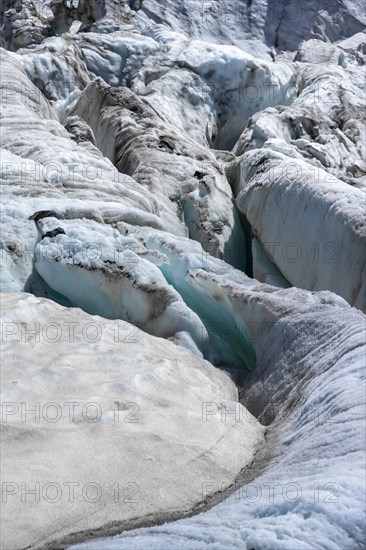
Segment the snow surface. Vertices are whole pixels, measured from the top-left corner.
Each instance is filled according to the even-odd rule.
[[[115,532],[129,522],[142,522],[151,517],[172,517],[190,510],[202,499],[204,482],[213,477],[231,485],[239,470],[252,462],[255,451],[264,441],[264,428],[237,400],[237,389],[227,375],[172,343],[152,337],[125,322],[108,320],[23,293],[2,294],[2,384],[3,420],[2,479],[7,485],[3,494],[1,548],[40,547],[49,542],[53,545],[71,535],[100,531],[115,524]],[[246,422],[236,422],[234,417],[222,422],[220,414],[202,414],[211,410],[211,403],[224,403],[228,410],[236,407]],[[31,496],[25,492],[34,488],[38,484],[40,495]],[[68,491],[73,482],[75,493]]]
[[[242,159],[243,174],[240,184],[243,188],[237,198],[238,207],[244,212],[256,235],[270,257],[278,267],[284,277],[294,285],[313,290],[330,289],[346,299],[350,304],[365,311],[366,298],[365,227],[365,194],[359,189],[352,187],[330,175],[321,168],[312,168],[301,159],[290,159],[281,153],[274,153],[270,148],[247,152]],[[275,218],[279,211],[283,212],[281,220],[270,228],[266,220]]]
[[[307,549],[364,548],[364,362],[366,293],[365,246],[366,117],[365,113],[366,17],[362,0],[273,1],[115,0],[5,0],[0,6],[1,212],[1,278],[4,358],[2,381],[5,398],[21,408],[2,423],[7,453],[3,466],[20,491],[9,495],[1,525],[6,548],[52,548],[86,542],[73,548],[107,549]],[[23,423],[21,402],[63,402],[71,397],[110,408],[98,423],[70,422]],[[92,504],[82,493],[74,502],[22,499],[22,482],[49,482],[62,481],[97,482],[103,489],[102,498]],[[72,340],[51,340],[56,326],[72,323],[97,323],[102,335],[97,341],[81,332]],[[138,503],[116,503],[104,486],[120,477],[123,488],[130,482],[142,485]],[[139,403],[139,423],[118,423],[109,406],[112,399]],[[22,334],[37,323],[50,327],[39,339]],[[123,341],[116,343],[115,323],[123,328]]]
[[[244,318],[256,319],[261,332],[255,343],[258,354],[258,367],[245,381],[243,389],[244,402],[259,419],[269,425],[265,446],[259,452],[246,477],[247,483],[227,498],[210,510],[197,516],[161,526],[127,532],[118,537],[72,546],[73,550],[102,550],[155,548],[161,550],[170,548],[189,549],[205,548],[216,549],[271,549],[362,548],[364,541],[364,495],[361,488],[364,482],[364,440],[365,394],[364,390],[365,318],[362,314],[328,293],[314,295],[294,289],[274,291],[272,286],[263,293],[263,284],[250,289],[221,277],[210,281],[204,271],[197,272],[198,283],[222,290]],[[213,485],[219,487],[221,482],[212,479]]]
[[[328,293],[313,295],[296,289],[278,290],[248,281],[244,276],[227,270],[217,277],[209,274],[214,267],[212,259],[203,269],[190,270],[191,285],[233,308],[239,321],[248,323],[257,353],[258,366],[251,376],[247,375],[243,387],[243,400],[261,421],[270,425],[266,448],[257,457],[253,467],[255,480],[211,511],[192,519],[140,532],[127,533],[121,538],[85,544],[80,548],[144,548],[150,545],[159,549],[172,547],[185,548],[209,547],[255,548],[257,544],[264,548],[314,548],[314,529],[319,538],[315,546],[325,548],[363,546],[363,495],[358,492],[359,480],[363,478],[364,407],[364,388],[365,320],[363,315]],[[184,258],[191,268],[199,263],[199,256],[191,253]],[[179,268],[175,265],[173,272],[178,278]],[[160,235],[159,245],[162,251],[164,245]]]

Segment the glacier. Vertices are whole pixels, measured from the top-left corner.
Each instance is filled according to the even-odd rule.
[[[126,322],[110,322],[104,318],[89,315],[76,308],[66,308],[51,301],[25,293],[7,293],[2,296],[2,327],[6,334],[2,357],[7,366],[2,370],[3,414],[3,503],[6,511],[13,519],[2,526],[2,546],[11,548],[38,547],[73,540],[72,535],[105,529],[107,525],[116,532],[125,524],[147,521],[156,514],[162,517],[174,517],[185,513],[201,501],[201,487],[210,471],[230,485],[239,469],[253,461],[255,450],[263,444],[264,427],[237,401],[237,389],[227,374],[170,342],[152,337]],[[237,405],[245,422],[237,423],[233,420],[223,423],[219,414],[202,423],[202,412],[209,402],[223,401],[229,409]],[[43,496],[34,502],[25,492],[35,488]],[[17,414],[14,405],[19,397],[19,390],[24,398]],[[39,338],[29,335],[39,323]],[[29,361],[36,349],[39,356],[36,361]],[[13,348],[18,343],[19,352],[14,355]],[[35,416],[30,414],[31,404],[36,412]],[[19,499],[12,497],[19,491]]]
[[[282,0],[163,0],[3,0],[0,10],[1,299],[2,477],[1,547],[17,550],[221,549],[271,550],[362,549],[365,541],[365,462],[366,162],[366,16],[362,0],[307,0],[301,3]]]

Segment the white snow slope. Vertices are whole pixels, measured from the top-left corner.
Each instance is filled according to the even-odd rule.
[[[176,548],[180,550],[203,548],[312,550],[316,548],[364,548],[364,469],[365,367],[365,320],[362,314],[327,294],[319,293],[317,297],[295,290],[268,290],[243,289],[242,285],[214,279],[213,285],[224,289],[225,296],[239,307],[243,316],[255,313],[261,332],[258,338],[258,368],[244,381],[243,400],[259,419],[270,424],[265,446],[259,452],[254,463],[247,473],[246,483],[225,500],[210,510],[197,516],[170,524],[129,532],[119,537],[74,546],[72,550],[160,549]],[[212,476],[208,481],[207,489],[219,488],[225,491],[226,485]],[[203,285],[208,283],[205,271],[196,275]],[[238,416],[238,423],[246,421]]]
[[[185,513],[202,499],[202,485],[210,474],[231,484],[238,470],[252,461],[255,451],[263,442],[263,426],[237,402],[237,389],[226,374],[169,342],[151,337],[125,322],[111,321],[26,294],[14,293],[2,295],[2,398],[3,402],[2,467],[3,486],[1,548],[40,547],[50,542],[52,547],[70,536],[87,536],[91,531],[116,530],[124,524]],[[220,414],[203,423],[203,411],[210,408],[205,403],[226,402],[228,409],[238,406],[246,422],[221,422]]]
[[[163,0],[3,0],[0,9],[0,151],[1,159],[2,423],[2,546],[7,549],[96,548],[101,550],[190,549],[360,549],[364,547],[365,487],[364,464],[365,392],[366,230],[365,221],[366,131],[365,116],[366,16],[362,0],[241,0]],[[74,423],[63,415],[69,399],[103,412],[98,422],[88,422],[78,408]],[[128,409],[116,415],[110,404],[138,404],[137,422],[124,422]],[[40,423],[26,411],[39,407]],[[60,409],[61,419],[48,421]]]

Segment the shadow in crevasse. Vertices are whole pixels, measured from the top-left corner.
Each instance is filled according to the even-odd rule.
[[[71,302],[68,298],[52,289],[47,283],[39,274],[33,265],[33,269],[31,274],[28,278],[24,286],[24,291],[34,295],[34,296],[43,298],[47,298],[65,307],[79,307]]]

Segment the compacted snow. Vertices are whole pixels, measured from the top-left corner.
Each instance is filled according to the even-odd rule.
[[[3,548],[158,549],[354,549],[364,547],[365,484],[364,469],[366,257],[365,201],[366,149],[365,101],[366,17],[362,0],[272,1],[45,0],[6,0],[1,4],[0,73],[2,360],[2,543]]]
[[[230,301],[240,307],[243,317],[255,311],[261,335],[258,339],[258,368],[244,380],[243,400],[260,420],[269,425],[265,446],[260,449],[252,466],[246,474],[246,483],[226,499],[210,510],[197,516],[170,524],[129,532],[119,537],[87,543],[71,548],[76,549],[102,550],[155,548],[160,550],[209,548],[220,549],[271,549],[362,548],[364,543],[364,469],[365,367],[365,325],[363,315],[327,293],[312,297],[306,292],[291,290],[263,291],[257,287],[246,291],[238,284],[218,281],[214,282],[215,288],[221,288]],[[211,476],[212,487],[222,488],[221,480]],[[199,278],[208,281],[203,272]],[[238,423],[246,421],[238,416]]]
[[[36,547],[75,535],[108,528],[116,531],[131,522],[137,523],[155,517],[172,517],[188,511],[202,499],[202,486],[210,475],[230,485],[239,470],[252,462],[255,451],[263,444],[264,427],[237,401],[237,389],[226,374],[169,342],[152,337],[125,322],[111,321],[23,293],[4,294],[1,305],[3,352],[2,384],[3,418],[2,455],[3,507],[2,548]],[[203,416],[203,411],[210,411],[212,402],[224,402],[228,409],[237,408],[244,421],[239,423],[230,417],[222,423],[220,414]],[[30,490],[39,491],[32,499]]]

